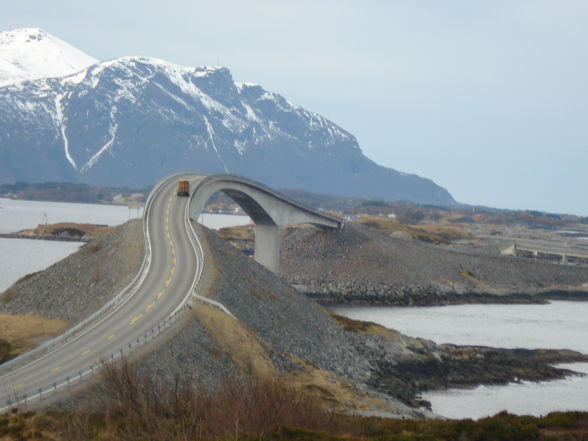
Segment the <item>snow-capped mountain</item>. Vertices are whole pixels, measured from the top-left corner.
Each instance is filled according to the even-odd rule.
[[[22,28],[0,32],[0,87],[22,81],[50,77],[61,76],[71,74],[87,67],[98,61],[56,37],[38,28]]]
[[[0,182],[27,181],[73,181],[107,185],[139,186],[152,184],[171,173],[184,170],[197,170],[205,172],[227,172],[247,176],[277,188],[297,188],[325,194],[399,199],[438,204],[455,203],[449,193],[429,180],[379,166],[363,155],[355,138],[332,122],[254,84],[235,83],[228,69],[220,67],[188,68],[151,58],[126,57],[91,65],[71,75],[27,81],[0,87]]]

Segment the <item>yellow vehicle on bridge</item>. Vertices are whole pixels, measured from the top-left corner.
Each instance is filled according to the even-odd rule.
[[[180,180],[179,179],[178,184],[177,196],[181,196],[188,197],[190,196],[189,184],[189,180]]]

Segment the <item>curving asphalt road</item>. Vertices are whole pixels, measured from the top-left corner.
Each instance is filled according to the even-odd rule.
[[[162,323],[187,304],[201,272],[201,249],[197,238],[189,223],[189,198],[176,196],[177,179],[189,179],[192,186],[203,177],[191,175],[175,175],[161,182],[152,193],[145,210],[145,225],[148,254],[142,281],[135,292],[130,294],[126,300],[117,306],[106,316],[81,332],[77,336],[34,360],[0,376],[0,412],[4,412],[20,404],[47,397],[51,393],[91,373],[90,366],[95,366],[97,371],[102,361],[134,345],[147,334],[159,331],[152,326]]]
[[[193,297],[212,304],[230,314],[221,304],[199,296],[195,291],[203,267],[203,250],[190,221],[190,203],[196,195],[200,205],[204,204],[215,191],[229,189],[253,219],[262,222],[267,218],[279,219],[280,225],[297,222],[320,223],[332,228],[340,227],[341,221],[298,204],[262,185],[241,177],[225,175],[208,176],[191,173],[180,173],[169,177],[157,185],[148,198],[145,210],[144,223],[146,254],[142,268],[130,287],[85,322],[39,348],[0,366],[0,413],[44,399],[98,372],[102,362],[125,355],[158,335],[170,326],[189,308]],[[190,198],[176,196],[178,179],[188,179],[193,192]],[[272,216],[265,212],[254,198],[263,199]],[[272,240],[279,240],[279,228],[274,224],[278,235]]]

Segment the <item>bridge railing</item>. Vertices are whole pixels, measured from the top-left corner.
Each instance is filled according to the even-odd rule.
[[[163,319],[134,341],[127,345],[119,348],[97,364],[91,364],[79,371],[76,375],[64,377],[59,381],[46,385],[31,393],[18,394],[15,390],[10,400],[0,404],[0,413],[24,407],[33,402],[44,400],[65,388],[70,388],[97,374],[104,363],[111,363],[121,358],[156,338],[166,331],[183,317],[186,312],[192,309],[192,306],[196,300],[208,304],[221,310],[234,318],[233,314],[221,303],[196,294],[196,288],[202,278],[204,267],[204,250],[190,219],[189,204],[186,204],[185,216],[184,218],[186,229],[189,233],[189,238],[199,264],[190,289],[181,303],[167,318]],[[127,298],[128,290],[135,289],[135,284],[140,284],[145,276],[141,276],[143,270],[147,273],[151,257],[151,249],[148,232],[148,226],[145,226],[144,231],[146,242],[146,257],[141,270],[129,285],[112,301],[112,305],[106,305],[100,310],[83,323],[87,328],[89,319],[97,317],[99,313],[104,314],[107,307],[115,306],[117,300],[119,305],[122,299]],[[45,353],[51,348],[67,341],[55,339],[53,346],[46,345],[44,349]],[[148,221],[147,211],[150,206],[151,194],[146,205],[144,226]],[[70,339],[76,336],[71,329],[68,333]],[[82,330],[82,324],[77,327],[78,332]]]
[[[140,268],[136,275],[126,287],[113,298],[92,314],[79,323],[60,335],[33,349],[20,356],[6,362],[0,365],[0,375],[3,376],[9,371],[26,364],[60,346],[76,338],[90,329],[113,311],[120,306],[134,294],[144,280],[149,270],[151,259],[151,245],[148,233],[148,217],[153,197],[159,192],[161,187],[157,186],[150,194],[145,205],[144,216],[143,231],[145,243],[145,251],[143,260]]]
[[[12,397],[7,401],[0,404],[0,414],[12,410],[20,410],[35,402],[44,400],[65,388],[70,388],[86,379],[92,378],[101,372],[102,366],[107,363],[112,363],[127,355],[161,335],[169,329],[184,316],[184,314],[193,307],[189,304],[185,304],[183,307],[159,322],[138,338],[129,344],[119,348],[108,356],[104,358],[98,363],[93,363],[81,370],[77,374],[65,377],[58,381],[44,386],[31,393],[18,394],[18,391],[13,391]]]

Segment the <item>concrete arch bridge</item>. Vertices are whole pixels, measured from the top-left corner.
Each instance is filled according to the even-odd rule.
[[[179,179],[185,179],[190,181],[190,213],[202,212],[210,198],[217,192],[222,192],[234,200],[255,223],[255,247],[254,256],[255,260],[275,273],[279,273],[280,239],[280,233],[283,228],[289,225],[301,223],[307,223],[334,229],[340,229],[343,221],[337,218],[304,206],[255,181],[239,176],[225,174],[211,175],[204,175],[184,173],[177,175]]]

